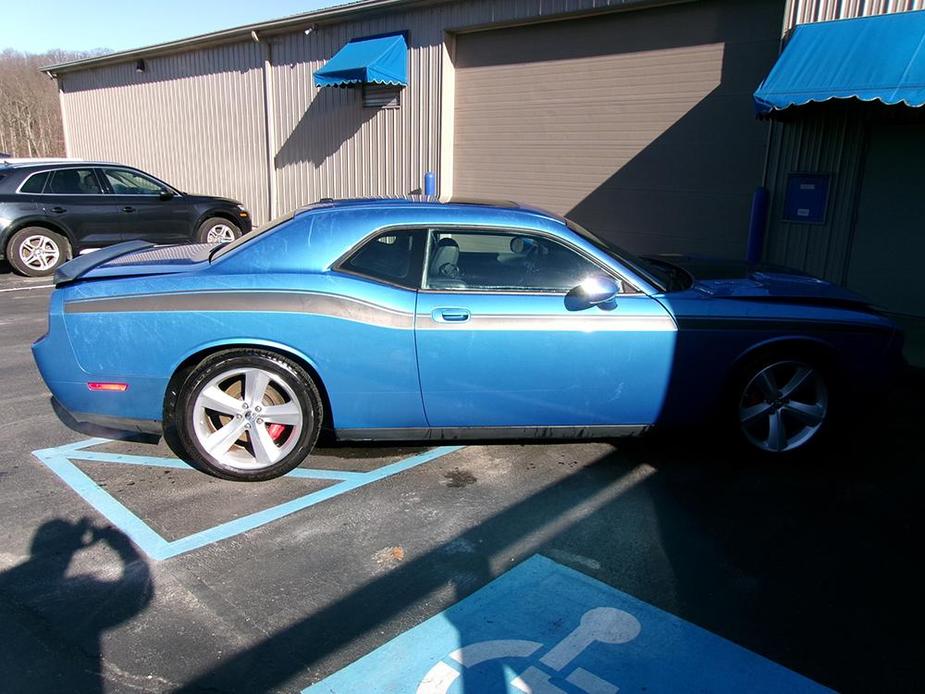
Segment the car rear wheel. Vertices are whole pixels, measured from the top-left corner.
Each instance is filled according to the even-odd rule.
[[[60,235],[42,227],[26,227],[16,232],[11,238],[6,250],[6,257],[16,272],[26,276],[34,277],[51,275],[62,264],[70,257],[70,247],[68,241]]]
[[[174,423],[181,450],[176,452],[199,469],[226,480],[261,481],[281,476],[298,466],[308,455],[317,441],[323,414],[318,390],[311,378],[299,365],[274,353],[260,350],[234,350],[212,355],[191,372],[181,389],[176,404]]]
[[[239,227],[229,220],[222,218],[209,218],[199,228],[197,232],[197,241],[201,243],[210,243],[214,244],[231,242],[240,237],[242,233]]]
[[[828,427],[831,416],[831,390],[828,378],[821,368],[810,360],[771,358],[757,361],[745,370],[737,388],[738,400],[737,413],[739,429],[743,437],[751,446],[768,455],[784,455],[803,450],[819,439]]]

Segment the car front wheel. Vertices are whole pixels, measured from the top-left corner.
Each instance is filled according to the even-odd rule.
[[[831,391],[828,377],[815,363],[800,359],[767,359],[755,363],[745,370],[737,388],[738,400],[737,412],[739,429],[746,442],[763,453],[774,455],[789,454],[803,449],[820,438],[831,420]]]
[[[180,456],[203,471],[224,479],[247,481],[260,481],[282,476],[299,465],[309,454],[317,440],[322,419],[322,405],[318,390],[311,378],[299,365],[277,354],[260,350],[235,350],[218,353],[209,357],[188,376],[178,395],[174,417]]]
[[[215,244],[231,242],[238,238],[242,235],[240,228],[232,222],[225,219],[216,217],[208,219],[199,227],[196,238],[198,242]]]
[[[14,270],[20,274],[31,277],[47,276],[53,274],[56,269],[67,260],[70,254],[70,247],[66,239],[60,235],[42,227],[29,227],[18,230],[11,238],[6,251],[7,258]]]

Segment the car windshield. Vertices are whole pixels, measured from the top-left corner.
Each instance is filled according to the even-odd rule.
[[[569,228],[591,244],[628,266],[636,273],[662,291],[667,291],[673,284],[671,275],[663,268],[651,262],[632,254],[615,244],[598,236],[572,220],[566,219],[566,223]]]
[[[213,260],[241,246],[270,231],[280,225],[294,218],[296,212],[290,212],[274,219],[233,241],[219,244],[212,249],[209,255],[209,261]]]

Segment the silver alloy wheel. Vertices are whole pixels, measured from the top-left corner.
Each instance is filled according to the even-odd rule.
[[[215,244],[220,243],[230,242],[235,240],[235,236],[234,231],[229,224],[216,224],[209,228],[206,238],[206,242]]]
[[[254,471],[272,466],[291,453],[298,443],[304,424],[304,417],[301,405],[293,389],[276,374],[259,368],[239,368],[228,370],[210,380],[196,397],[193,409],[193,428],[201,449],[223,466],[243,471]]]
[[[744,435],[753,445],[767,452],[778,453],[794,450],[808,442],[818,431],[825,421],[828,411],[828,389],[819,370],[805,363],[794,361],[782,361],[764,367],[753,376],[744,389],[739,405],[739,419]]]
[[[35,234],[25,238],[19,248],[19,257],[26,266],[39,271],[46,271],[54,267],[60,259],[61,252],[57,244],[50,237],[40,234]]]

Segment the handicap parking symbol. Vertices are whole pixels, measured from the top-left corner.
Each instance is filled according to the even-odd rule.
[[[587,647],[596,642],[611,644],[626,643],[636,638],[642,629],[639,621],[630,613],[611,607],[591,608],[582,615],[578,626],[540,658],[537,665],[532,665],[508,683],[509,687],[528,694],[560,694],[566,691],[553,684],[552,678],[560,675]],[[476,666],[488,660],[529,657],[541,649],[544,644],[523,640],[493,640],[473,644],[449,653],[449,658],[463,667]],[[430,670],[417,688],[417,694],[446,694],[462,673],[442,660]],[[584,694],[616,694],[619,689],[616,685],[579,667],[564,679]]]
[[[614,694],[621,692],[673,693],[684,692],[818,693],[830,690],[757,654],[583,574],[537,554],[449,608],[401,634],[355,662],[305,690],[302,694],[344,694],[358,691],[387,694]]]

